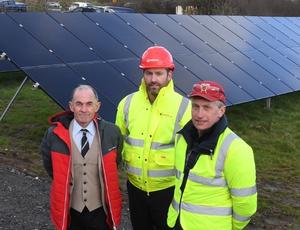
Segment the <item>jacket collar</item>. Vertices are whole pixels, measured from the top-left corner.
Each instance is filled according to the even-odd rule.
[[[69,129],[70,124],[71,122],[74,118],[74,113],[71,111],[63,111],[65,112],[58,113],[50,117],[48,120],[50,124],[55,125],[56,123],[60,123],[62,124],[64,128]],[[93,120],[93,121],[96,125],[97,129],[98,127],[100,131],[103,127],[100,121],[103,119],[97,115],[99,114],[96,114]]]
[[[224,115],[223,115],[220,120],[211,127],[203,136],[199,137],[197,129],[196,129],[191,120],[183,127],[184,128],[177,133],[182,134],[185,139],[187,143],[187,152],[192,151],[190,150],[197,152],[201,152],[201,154],[212,155],[217,144],[218,139],[221,133],[223,133],[225,129],[226,129],[228,125],[226,116]]]
[[[171,79],[168,84],[168,85],[160,89],[159,94],[158,93],[157,97],[155,101],[158,100],[159,100],[159,98],[163,97],[170,92],[173,92],[174,90],[174,84],[172,79]],[[140,88],[139,86],[139,90],[148,101],[148,96],[145,82],[143,78],[142,77]]]

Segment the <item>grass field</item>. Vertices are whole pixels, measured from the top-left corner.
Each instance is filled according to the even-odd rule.
[[[253,147],[255,154],[259,200],[259,209],[251,224],[252,229],[300,229],[300,107],[300,92],[289,94],[272,98],[271,109],[267,109],[265,100],[234,106],[227,109],[227,113],[230,127]],[[39,145],[44,132],[48,126],[47,118],[52,114],[61,110],[49,97],[40,90],[32,90],[32,83],[28,82],[22,90],[6,117],[0,124],[0,159],[12,159],[7,161],[29,170],[40,175],[45,175],[41,165],[39,153]],[[0,74],[0,112],[1,114],[24,77],[20,72],[10,74]]]

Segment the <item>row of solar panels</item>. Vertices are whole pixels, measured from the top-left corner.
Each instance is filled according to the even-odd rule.
[[[155,44],[162,45],[168,48],[174,56],[176,67],[174,79],[176,90],[184,95],[188,94],[193,84],[202,79],[208,79],[216,81],[222,84],[226,90],[228,106],[300,90],[300,18],[294,17],[197,16],[146,14],[114,14],[80,13],[69,14],[57,13],[29,13],[23,14],[9,13],[0,15],[0,50],[4,51],[14,64],[0,64],[0,70],[11,69],[15,66],[25,72],[34,82],[38,82],[43,90],[59,104],[63,107],[67,106],[71,90],[78,84],[91,84],[97,89],[102,103],[102,114],[106,119],[113,120],[118,102],[126,95],[136,90],[140,83],[142,73],[138,68],[139,58],[146,48]]]

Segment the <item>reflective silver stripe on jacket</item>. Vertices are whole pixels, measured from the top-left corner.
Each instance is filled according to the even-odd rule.
[[[169,169],[171,170],[148,170],[148,176],[151,177],[165,177],[174,176],[175,174],[175,170],[173,169]]]
[[[232,133],[229,133],[225,138],[220,148],[218,156],[216,163],[216,172],[215,177],[221,177],[224,167],[225,160],[228,152],[228,150],[231,144],[234,139],[239,138],[236,134]]]
[[[157,142],[152,142],[151,145],[151,149],[156,150],[166,149],[170,148],[174,148],[174,143],[166,144],[161,143]]]
[[[233,213],[233,218],[239,221],[243,222],[250,221],[251,216],[244,217],[239,215],[234,212]]]
[[[126,136],[124,138],[125,142],[133,146],[138,147],[143,147],[144,145],[144,141],[143,139],[139,139]],[[153,150],[159,150],[171,148],[174,148],[174,144],[173,143],[169,144],[165,144],[157,142],[152,142],[150,148]]]
[[[174,144],[176,133],[180,130],[180,126],[179,123],[183,117],[185,112],[187,108],[189,103],[189,99],[188,99],[184,97],[183,96],[179,107],[179,109],[176,117],[175,126],[173,132],[172,139],[171,139]]]
[[[159,150],[171,148],[174,148],[174,144],[176,132],[180,129],[179,123],[183,116],[186,110],[189,103],[188,99],[182,96],[182,100],[178,110],[171,140],[171,142],[169,143],[152,142],[151,145],[151,149],[154,150]],[[126,97],[124,106],[123,110],[125,123],[127,130],[129,126],[129,119],[128,119],[130,104],[131,104],[132,98],[135,93],[132,93]],[[129,144],[133,146],[139,147],[143,147],[144,143],[144,140],[142,139],[130,138],[132,137],[125,136],[125,141]]]
[[[129,126],[128,113],[129,115],[129,109],[131,102],[132,98],[135,93],[131,93],[133,94],[128,95],[125,100],[124,108],[123,109],[125,123],[127,130]]]
[[[194,182],[199,183],[210,186],[227,187],[227,182],[222,178],[208,178],[200,176],[197,175],[193,173],[189,173],[189,175],[188,179]]]
[[[189,212],[194,213],[206,215],[228,216],[232,215],[232,208],[230,207],[216,207],[200,205],[195,205],[183,202],[181,204],[181,209]],[[179,205],[173,198],[172,205],[173,207],[178,213],[179,209]]]
[[[228,186],[226,180],[222,177],[222,173],[224,166],[225,160],[227,155],[228,149],[230,145],[234,139],[239,138],[236,134],[232,133],[230,133],[230,134],[226,136],[219,150],[218,158],[217,159],[216,166],[215,170],[216,170],[214,178],[209,178],[200,176],[195,174],[191,172],[189,174],[188,179],[194,182],[204,184],[210,186],[215,186],[224,187]]]
[[[246,188],[235,189],[231,189],[230,191],[231,195],[238,197],[241,197],[253,195],[257,192],[256,186],[254,184],[254,186]]]
[[[222,178],[222,173],[224,168],[225,160],[226,159],[228,150],[233,140],[240,137],[233,133],[226,136],[219,150],[219,154],[218,155],[215,170],[216,176],[213,178],[208,178],[197,175],[191,172],[189,174],[188,179],[194,182],[204,184],[209,186],[228,187],[226,180]],[[206,215],[213,215],[226,216],[233,215],[234,218],[239,221],[246,221],[250,220],[251,216],[245,217],[239,215],[233,212],[231,207],[214,207],[199,205],[195,205],[182,202],[181,205],[181,209],[192,213],[196,213]],[[247,188],[235,189],[230,190],[231,195],[239,197],[247,196],[252,195],[256,193],[256,185]],[[179,209],[179,205],[173,197],[172,206],[178,213]],[[182,173],[177,169],[175,174],[177,179],[180,179]]]
[[[126,136],[124,138],[125,142],[133,146],[138,147],[143,147],[144,145],[144,140],[142,139],[133,138]]]
[[[148,176],[151,177],[165,177],[174,176],[175,174],[175,170],[173,169],[169,169],[171,170],[148,170]],[[131,174],[133,174],[137,176],[141,176],[142,174],[142,169],[140,168],[134,167],[128,164],[125,164],[126,171]]]
[[[181,176],[181,171],[180,171],[176,169],[175,174],[176,177],[179,181]]]
[[[126,170],[127,172],[135,175],[140,176],[142,175],[142,171],[141,168],[137,168],[129,165],[130,164],[125,164]]]

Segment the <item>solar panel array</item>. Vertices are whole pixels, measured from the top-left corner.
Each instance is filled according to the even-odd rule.
[[[9,72],[18,71],[18,69],[13,63],[8,60],[4,59],[0,59],[0,73],[3,72]]]
[[[142,73],[138,68],[139,58],[148,47],[154,45],[162,45],[169,49],[173,55],[176,66],[174,80],[176,90],[186,96],[195,82],[205,79],[217,81],[224,86],[227,96],[227,104],[232,105],[270,97],[299,90],[300,84],[300,17],[265,17],[243,16],[200,16],[122,13],[118,14],[90,13],[8,13],[0,15],[0,50],[6,53],[16,67],[25,72],[34,82],[38,82],[41,88],[62,107],[67,107],[70,94],[73,88],[79,84],[90,84],[97,89],[102,105],[100,115],[109,120],[114,121],[117,103],[126,95],[137,90],[141,80]],[[6,65],[0,64],[0,71],[4,71]]]

